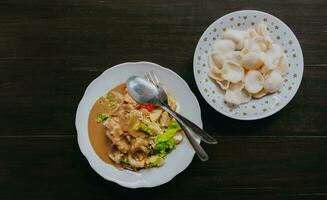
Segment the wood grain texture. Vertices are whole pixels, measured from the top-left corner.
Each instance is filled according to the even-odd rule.
[[[290,199],[303,196],[313,199],[318,196],[326,197],[327,175],[325,168],[327,161],[323,158],[327,149],[327,138],[312,138],[258,137],[231,136],[218,137],[220,142],[218,146],[209,146],[206,149],[212,158],[205,164],[195,158],[189,167],[170,182],[157,188],[132,190],[123,188],[113,183],[106,181],[94,172],[77,148],[71,148],[77,146],[76,138],[68,136],[63,137],[29,137],[3,138],[0,142],[0,153],[2,165],[0,184],[6,186],[7,190],[1,190],[0,195],[5,199],[15,198],[21,195],[34,199],[111,199],[115,198],[130,199],[144,199],[146,194],[149,198],[168,199],[198,199],[202,197],[206,199],[252,199],[259,196],[265,199],[286,197]],[[20,188],[20,193],[14,193],[9,188]]]
[[[179,1],[167,0],[158,1],[146,0],[135,1],[81,0],[1,0],[0,5],[0,187],[0,199],[73,199],[113,199],[119,197],[141,199],[146,197],[160,199],[251,199],[255,198],[270,199],[327,199],[326,151],[327,136],[327,0],[279,0],[275,1],[259,0],[244,1],[238,0],[219,1],[213,0],[183,0]],[[78,148],[74,123],[76,109],[87,85],[107,68],[123,62],[144,60],[158,63],[173,70],[185,79],[198,98],[201,105],[204,128],[221,142],[217,146],[204,146],[211,157],[210,161],[202,164],[196,157],[188,169],[163,186],[151,189],[129,190],[104,180],[92,170]],[[203,99],[196,87],[192,67],[194,50],[199,38],[208,25],[221,16],[230,12],[243,9],[252,9],[261,10],[275,15],[289,25],[299,40],[304,54],[305,67],[303,81],[297,94],[290,104],[277,114],[259,121],[245,122],[229,119],[215,112]]]

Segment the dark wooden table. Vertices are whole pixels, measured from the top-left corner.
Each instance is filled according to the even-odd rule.
[[[0,0],[0,179],[0,199],[115,199],[222,199],[327,199],[327,31],[327,0],[305,0],[251,1],[231,0],[227,1],[167,0],[156,1],[146,0],[141,1],[77,0]],[[126,189],[103,179],[94,172],[78,148],[74,121],[76,108],[87,85],[108,67],[127,61],[154,61],[163,66],[173,69],[187,81],[200,102],[203,115],[204,128],[219,140],[219,146],[204,146],[212,158],[204,164],[195,158],[188,168],[167,184],[151,189]],[[305,67],[303,80],[297,95],[286,108],[271,117],[258,121],[246,122],[229,119],[215,112],[204,100],[196,87],[192,69],[193,55],[198,39],[209,24],[224,14],[240,9],[255,9],[265,11],[278,17],[290,26],[300,41],[304,53]]]

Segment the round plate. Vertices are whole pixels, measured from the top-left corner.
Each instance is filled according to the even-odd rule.
[[[186,138],[177,146],[175,150],[168,154],[165,164],[158,168],[151,168],[134,172],[127,170],[119,170],[111,165],[103,161],[98,157],[90,143],[88,135],[88,115],[93,105],[98,98],[117,85],[126,81],[131,76],[136,75],[143,76],[151,70],[154,70],[167,90],[175,99],[178,103],[180,113],[202,128],[201,113],[199,103],[187,84],[183,79],[174,72],[170,70],[153,63],[147,62],[138,62],[134,63],[123,63],[110,68],[104,72],[88,86],[78,106],[75,121],[77,132],[79,146],[81,151],[87,159],[92,168],[105,179],[115,182],[125,187],[133,188],[146,187],[154,187],[165,183],[169,181],[175,176],[184,170],[191,162],[194,155],[194,151]],[[196,137],[199,144],[201,139]]]
[[[222,17],[217,20],[208,27],[201,37],[197,45],[194,56],[194,62],[193,64],[194,74],[197,86],[205,100],[217,111],[231,118],[243,120],[253,120],[267,117],[277,112],[289,103],[296,93],[301,83],[303,72],[303,57],[300,45],[295,35],[287,25],[277,18],[269,14],[263,12],[251,10],[233,12]],[[210,53],[213,44],[216,40],[221,39],[223,34],[226,29],[230,29],[245,30],[251,27],[254,27],[261,22],[265,23],[269,29],[270,35],[274,42],[280,45],[284,50],[287,57],[287,62],[289,67],[288,72],[284,77],[283,75],[284,81],[283,86],[279,92],[268,95],[260,99],[253,99],[248,103],[232,108],[224,102],[224,93],[215,82],[208,77],[209,68],[208,61],[208,53]]]

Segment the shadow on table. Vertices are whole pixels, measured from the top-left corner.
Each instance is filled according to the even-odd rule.
[[[247,121],[241,120],[236,120],[225,116],[215,110],[206,102],[197,89],[193,89],[193,91],[197,97],[200,104],[203,124],[204,129],[209,133],[215,136],[221,136],[244,135],[248,136],[253,135],[270,135],[276,131],[279,123],[276,119],[280,118],[283,113],[281,112],[265,118],[264,119]]]

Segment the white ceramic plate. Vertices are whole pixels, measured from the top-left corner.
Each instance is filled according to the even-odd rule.
[[[76,115],[76,126],[79,146],[81,151],[87,159],[94,170],[104,178],[117,183],[125,187],[133,188],[158,186],[167,182],[185,169],[191,162],[194,155],[194,151],[188,141],[184,138],[181,144],[177,145],[175,150],[168,155],[165,163],[162,167],[143,170],[137,172],[132,172],[128,170],[119,170],[103,161],[98,157],[90,143],[88,135],[88,115],[94,103],[98,98],[117,85],[126,81],[130,76],[135,75],[143,76],[151,70],[154,70],[166,88],[179,104],[179,112],[199,126],[202,127],[200,106],[195,96],[191,91],[186,82],[178,75],[174,72],[170,70],[153,63],[147,62],[137,62],[135,63],[123,63],[110,68],[104,72],[88,86],[82,99],[79,104]],[[200,144],[200,139],[196,137],[197,140]]]
[[[208,27],[201,37],[197,45],[194,56],[194,61],[193,66],[196,83],[202,95],[213,108],[219,112],[231,118],[243,120],[253,120],[267,117],[277,112],[289,103],[296,93],[301,83],[303,72],[303,57],[300,45],[295,35],[287,25],[277,18],[269,14],[263,12],[251,10],[233,12],[222,17],[217,20]],[[287,56],[287,61],[289,68],[288,72],[284,77],[284,84],[280,91],[274,94],[268,95],[260,99],[253,99],[249,102],[233,108],[224,103],[224,92],[219,88],[215,82],[208,78],[209,67],[208,62],[208,53],[210,53],[213,44],[217,39],[221,39],[224,31],[230,28],[240,30],[245,30],[256,25],[261,22],[265,23],[269,29],[270,35],[275,43],[279,44],[284,50]]]

